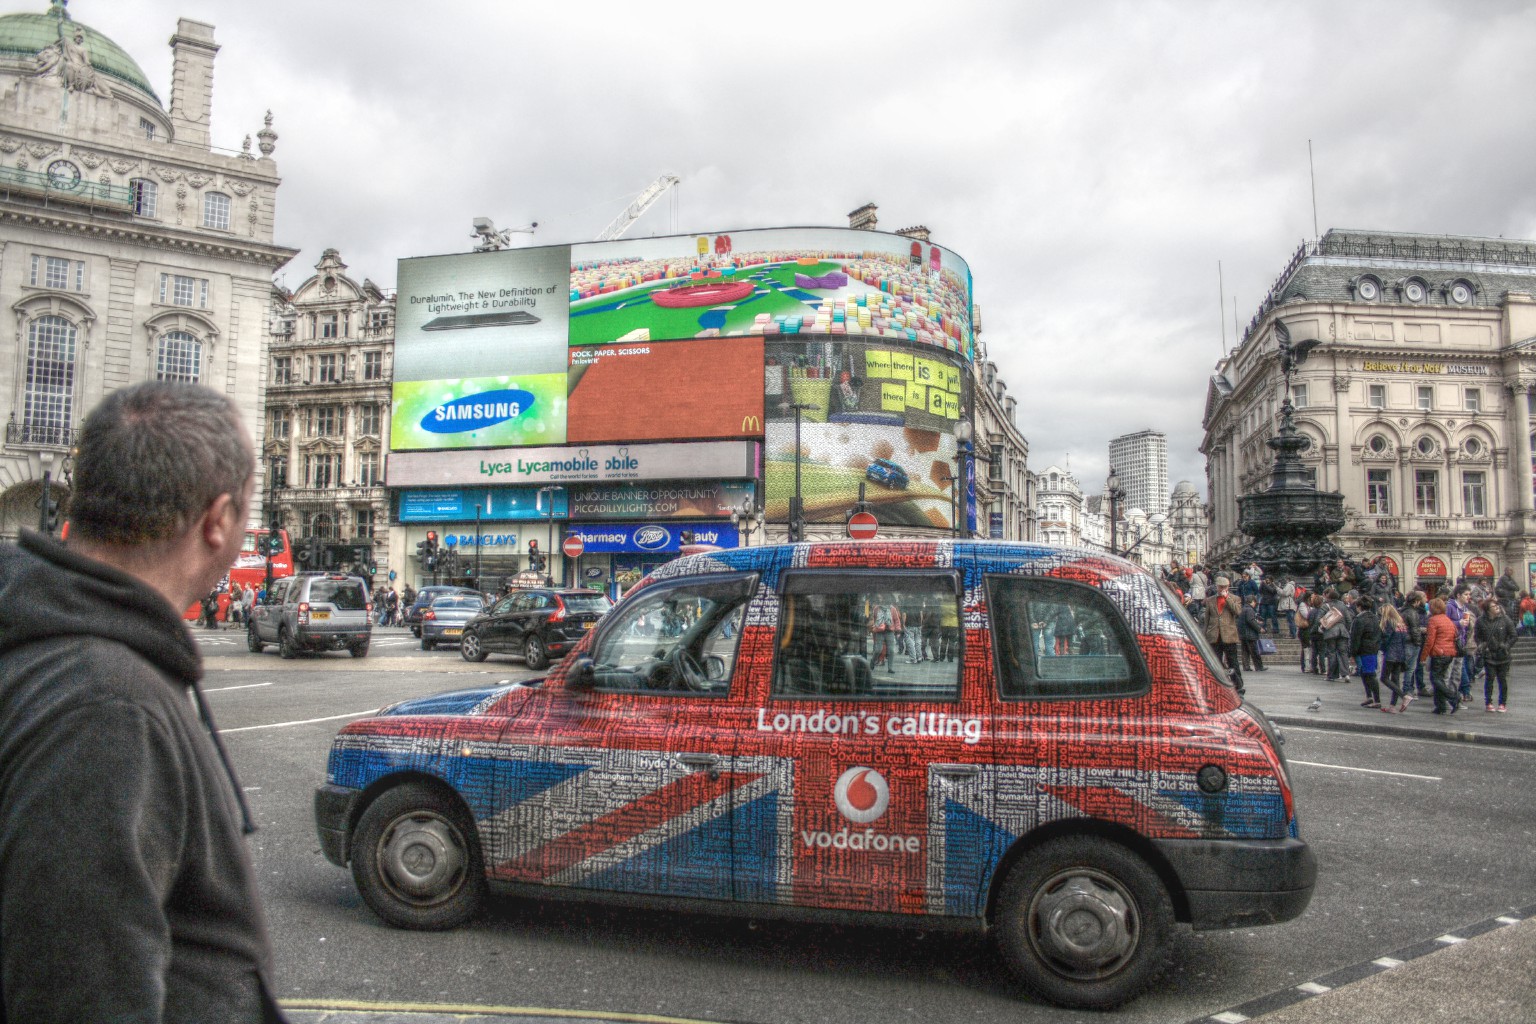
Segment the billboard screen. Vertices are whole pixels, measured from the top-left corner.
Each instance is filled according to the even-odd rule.
[[[761,433],[763,412],[763,344],[761,338],[744,338],[728,341],[710,340],[588,346],[570,351],[566,440],[571,444],[751,436]]]
[[[718,439],[758,436],[763,412],[748,396],[763,378],[760,340],[878,338],[894,349],[933,351],[945,365],[972,357],[971,280],[966,262],[948,249],[904,236],[836,228],[793,228],[627,240],[406,259],[399,262],[391,449],[396,451],[561,445],[619,440]],[[905,381],[903,364],[883,380]],[[693,342],[697,348],[673,348],[657,342]],[[893,382],[887,403],[897,404]],[[646,401],[656,391],[663,402]]]
[[[795,430],[793,413],[781,407],[793,403],[810,407],[801,412],[800,440],[801,488],[808,522],[841,522],[864,484],[865,495],[882,524],[944,528],[952,525],[951,477],[955,472],[955,423],[970,410],[969,375],[958,358],[912,346],[898,347],[878,341],[767,341],[765,348],[765,516],[771,521],[786,521],[794,488]],[[968,487],[961,482],[962,517]]]

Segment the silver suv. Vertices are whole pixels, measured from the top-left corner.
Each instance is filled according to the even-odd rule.
[[[248,629],[248,648],[259,654],[267,643],[277,643],[282,658],[293,658],[301,651],[348,650],[355,659],[367,656],[371,634],[371,603],[367,584],[359,577],[326,573],[304,573],[274,581],[265,601],[255,605]]]

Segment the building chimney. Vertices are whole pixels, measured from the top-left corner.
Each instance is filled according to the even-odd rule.
[[[868,203],[849,213],[849,228],[856,230],[875,230],[877,226],[876,207],[875,203]]]
[[[173,72],[170,103],[170,113],[175,143],[206,149],[210,144],[211,100],[214,58],[219,48],[214,41],[214,26],[182,17],[178,22],[177,32],[170,40],[173,56]]]
[[[930,242],[930,231],[925,225],[916,225],[910,227],[899,229],[896,234],[923,242]]]

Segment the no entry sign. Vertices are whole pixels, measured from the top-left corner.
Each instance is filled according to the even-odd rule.
[[[861,540],[870,540],[876,537],[878,529],[878,520],[873,513],[865,511],[853,514],[849,519],[847,525],[847,533],[850,538]]]
[[[580,558],[584,551],[584,543],[582,539],[579,535],[571,535],[566,537],[562,544],[562,550],[565,555],[570,558]]]

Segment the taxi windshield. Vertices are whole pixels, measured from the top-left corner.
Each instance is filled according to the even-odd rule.
[[[741,576],[715,580],[696,580],[682,585],[650,587],[613,613],[593,649],[593,680],[598,689],[643,690],[670,690],[722,694],[728,689],[741,628],[741,612],[755,585],[755,576]]]

